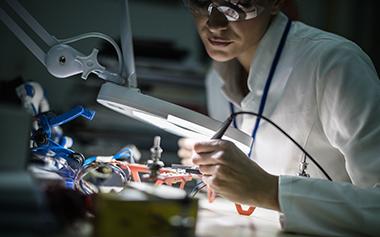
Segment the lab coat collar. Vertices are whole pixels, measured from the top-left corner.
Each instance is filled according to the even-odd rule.
[[[255,97],[261,97],[265,83],[267,77],[275,54],[283,32],[286,26],[287,18],[284,14],[280,12],[273,19],[267,31],[264,35],[259,44],[254,58],[252,62],[247,82],[248,86],[250,92],[255,91]],[[250,96],[246,96],[245,98],[240,88],[239,81],[242,67],[236,58],[225,62],[214,62],[213,67],[219,75],[223,83],[222,90],[226,97],[237,106],[241,107]]]
[[[273,19],[267,31],[264,35],[259,44],[252,62],[247,83],[250,91],[255,91],[259,94],[256,95],[261,97],[264,89],[265,84],[277,50],[288,20],[287,16],[280,12]]]
[[[214,68],[219,75],[221,80],[223,84],[222,87],[222,91],[227,98],[236,106],[240,107],[240,102],[243,100],[244,96],[240,88],[239,82],[241,77],[242,67],[238,61],[237,59],[233,59],[226,62],[214,62],[213,65]]]

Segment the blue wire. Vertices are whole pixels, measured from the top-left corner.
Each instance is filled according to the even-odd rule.
[[[95,161],[96,161],[96,156],[93,156],[88,158],[84,161],[83,166],[86,165],[87,165]]]

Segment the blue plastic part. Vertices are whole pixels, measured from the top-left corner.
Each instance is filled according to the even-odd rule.
[[[131,157],[132,153],[131,149],[130,149],[127,147],[126,147],[122,149],[113,156],[114,159],[123,159],[123,158],[127,159]]]
[[[47,115],[45,114],[41,114],[37,116],[38,122],[39,120],[39,125],[40,127],[47,136],[49,139],[51,136],[51,128],[54,126],[51,126],[50,122],[49,124],[49,119]]]
[[[38,147],[32,149],[32,153],[33,152],[36,154],[42,155],[46,155],[50,152],[54,152],[55,154],[52,156],[55,157],[61,157],[65,159],[70,159],[70,156],[74,153],[76,153],[73,150],[66,148],[56,143],[50,139],[49,138],[47,144],[42,145]]]
[[[81,106],[77,106],[65,113],[58,116],[52,117],[54,118],[49,119],[49,124],[52,126],[58,126],[62,124],[66,123],[80,116],[81,116],[89,120],[91,120],[93,119],[95,115],[95,111],[90,110],[85,108]]]
[[[37,147],[32,149],[32,152],[39,155],[47,155],[53,157],[58,157],[66,159],[68,163],[77,167],[77,161],[71,157],[75,152],[72,150],[64,147],[63,145],[54,141],[59,141],[62,135],[62,134],[54,136],[52,132],[52,128],[68,122],[80,116],[81,116],[87,119],[92,120],[95,115],[95,111],[87,109],[82,106],[77,106],[67,112],[57,116],[47,113],[40,114],[36,116],[39,124],[40,130],[41,128],[47,141],[45,144],[42,144]],[[34,131],[33,135],[37,133],[39,131]]]
[[[74,178],[76,174],[76,172],[74,171],[75,170],[69,167],[65,167],[67,168],[62,168],[57,171],[57,173],[63,177],[69,177]]]
[[[73,189],[74,191],[74,186],[75,188],[74,183],[74,179],[72,178],[67,178],[65,181],[65,187],[69,189]]]
[[[84,161],[83,166],[87,165],[95,161],[96,161],[96,156],[91,156],[93,157],[89,157]]]
[[[24,84],[25,92],[26,90],[26,95],[32,97],[34,96],[35,91],[32,85],[28,84]]]
[[[58,145],[59,144],[61,146],[65,146],[65,145],[67,142],[67,138],[65,136],[61,136],[59,139]]]
[[[118,160],[121,159],[125,159],[130,163],[135,163],[135,162],[132,155],[132,151],[130,148],[126,147],[122,149],[113,156],[112,159]],[[93,157],[88,157],[84,162],[83,166],[84,166],[96,161],[97,157],[98,156],[91,156]]]
[[[95,111],[90,110],[81,106],[77,106],[67,112],[55,117],[52,113],[41,113],[36,115],[35,117],[38,123],[38,130],[34,130],[32,133],[32,138],[37,145],[38,146],[31,149],[34,154],[53,158],[57,158],[55,166],[60,170],[54,171],[64,179],[66,188],[74,189],[74,180],[77,172],[81,167],[81,162],[73,158],[73,156],[76,152],[65,147],[67,141],[61,132],[58,132],[53,128],[68,122],[80,116],[81,116],[89,120],[93,119],[95,115]],[[44,140],[37,144],[37,137],[41,138],[42,135]],[[67,164],[63,165],[59,159],[66,159]],[[26,93],[33,93],[30,91]]]

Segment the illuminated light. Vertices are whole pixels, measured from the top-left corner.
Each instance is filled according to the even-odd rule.
[[[177,117],[169,114],[167,120],[169,122],[185,128],[188,128],[195,132],[203,135],[206,137],[212,137],[212,136],[215,132],[212,130],[199,125],[183,119]]]
[[[171,133],[179,136],[201,140],[209,140],[219,128],[222,123],[204,115],[190,110],[186,108],[140,93],[139,90],[110,83],[104,83],[101,88],[98,95],[97,101],[101,104],[115,111],[130,117],[153,125]],[[251,144],[252,138],[241,131],[231,127],[226,132],[222,138],[233,142],[244,152],[248,152]]]
[[[186,137],[193,138],[201,140],[207,140],[211,138],[215,133],[215,131],[183,119],[176,117],[172,115],[168,115],[168,121],[176,125],[187,128],[191,128],[192,132],[195,135],[189,135],[184,137]],[[227,136],[223,136],[222,140],[223,139],[228,140],[234,143],[240,149],[244,151],[249,151],[246,149],[248,149],[246,145],[237,140]]]

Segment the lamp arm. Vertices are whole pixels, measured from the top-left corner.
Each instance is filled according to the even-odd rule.
[[[135,67],[133,47],[132,36],[132,31],[130,21],[128,0],[125,0],[121,2],[123,5],[121,9],[122,10],[121,15],[122,13],[121,26],[120,24],[121,30],[121,45],[123,53],[123,59],[124,65],[123,78],[127,78],[127,86],[135,88],[137,87],[137,83]]]
[[[64,78],[82,73],[82,79],[86,79],[90,73],[93,73],[102,79],[119,84],[124,84],[125,82],[121,74],[122,70],[116,73],[107,71],[106,68],[99,64],[97,58],[98,50],[94,48],[90,55],[86,56],[81,53],[72,47],[50,35],[28,12],[17,0],[6,0],[8,4],[14,11],[50,48],[47,53],[42,50],[9,15],[0,7],[0,19],[16,36],[34,55],[47,69],[49,73],[58,78]],[[105,39],[113,45],[117,52],[119,62],[121,66],[118,68],[122,69],[123,59],[120,50],[115,42],[111,38],[99,33],[89,33],[90,36],[86,37],[94,37]]]
[[[59,43],[57,39],[53,36],[48,33],[38,22],[20,3],[16,0],[7,0],[8,5],[12,8],[35,33],[49,46],[51,47]]]
[[[25,32],[25,31],[20,28],[17,24],[4,10],[0,8],[0,19],[17,37],[34,55],[45,67],[46,65],[45,61],[46,53],[28,36]]]

